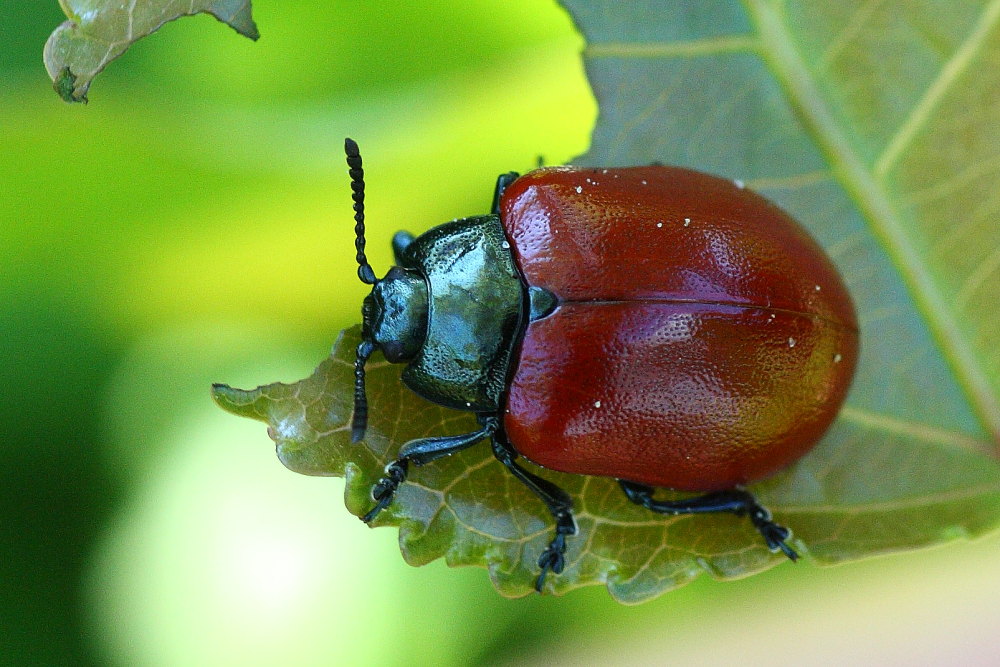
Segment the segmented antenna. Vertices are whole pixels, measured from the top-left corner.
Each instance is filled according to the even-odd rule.
[[[352,423],[352,442],[358,442],[363,439],[366,431],[368,410],[366,397],[365,380],[365,365],[375,346],[370,340],[364,340],[357,346],[355,365],[354,411]]]
[[[354,217],[356,223],[355,230],[356,238],[355,245],[357,250],[358,276],[363,283],[373,285],[377,280],[373,270],[369,264],[365,252],[364,189],[364,171],[358,145],[353,139],[345,138],[345,151],[351,182]]]
[[[345,138],[345,151],[351,182],[356,237],[355,244],[357,252],[358,276],[363,283],[373,285],[377,282],[377,278],[365,255],[364,174],[361,157],[357,143],[349,138]],[[362,342],[357,346],[355,363],[354,412],[352,423],[352,442],[358,442],[363,439],[366,431],[368,411],[365,382],[365,365],[375,348],[369,328],[370,315],[365,307],[363,313]]]

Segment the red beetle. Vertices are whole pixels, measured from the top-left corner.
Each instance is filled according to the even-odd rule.
[[[489,438],[497,458],[545,503],[556,521],[556,535],[540,557],[536,588],[541,590],[547,572],[563,570],[566,536],[576,533],[570,497],[555,485],[518,465],[518,455],[556,471],[617,478],[628,500],[663,514],[728,512],[748,516],[771,550],[798,558],[786,541],[790,535],[741,485],[759,480],[791,464],[814,446],[836,416],[850,384],[858,354],[858,325],[850,296],[830,259],[795,221],[769,201],[734,182],[687,169],[658,166],[608,169],[544,168],[525,175],[505,174],[498,179],[491,214],[452,221],[415,238],[402,231],[392,239],[397,265],[378,280],[364,255],[364,181],[358,146],[348,138],[345,145],[352,177],[360,279],[373,287],[363,306],[362,341],[357,349],[353,439],[361,440],[367,423],[364,364],[376,348],[391,362],[407,363],[401,378],[414,392],[438,404],[475,413],[482,428],[469,434],[419,439],[404,444],[372,491],[376,506],[362,518],[368,523],[389,504],[412,463],[420,466]],[[654,500],[654,486],[707,493],[680,501]]]

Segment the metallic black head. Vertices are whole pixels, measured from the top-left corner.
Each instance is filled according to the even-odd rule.
[[[428,296],[426,283],[422,275],[415,271],[393,266],[385,277],[376,282],[369,296],[365,298],[362,309],[363,321],[363,331],[367,331],[371,341],[381,350],[388,361],[398,363],[409,361],[419,352],[426,336]]]

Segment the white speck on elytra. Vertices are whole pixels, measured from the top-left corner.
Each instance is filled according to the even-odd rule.
[[[599,400],[597,401],[595,401],[594,406],[596,408],[600,408],[601,406],[601,401]]]
[[[582,193],[582,186],[576,186],[575,190],[576,190],[577,193]]]
[[[601,173],[603,174],[607,174],[608,172],[608,170],[606,169],[602,169]]]
[[[817,284],[816,286],[815,284],[815,291],[819,292],[820,290],[821,292],[821,286]]]
[[[684,226],[687,227],[690,225],[691,221],[691,219],[689,218],[684,218]]]
[[[795,338],[791,337],[789,337],[788,342],[788,344],[790,348],[795,346],[796,342]]]
[[[736,178],[733,182],[736,187],[740,189],[744,189],[745,185],[744,181],[737,179]]]
[[[836,353],[833,359],[834,363],[840,363],[842,360],[842,355],[838,353]]]
[[[644,180],[641,180],[641,184],[643,185],[647,185],[648,184],[646,180],[642,179]]]

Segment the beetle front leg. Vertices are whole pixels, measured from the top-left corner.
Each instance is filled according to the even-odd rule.
[[[405,231],[398,231],[393,237],[391,243],[396,263],[399,266],[408,266],[403,254],[415,238],[412,233]]]
[[[554,484],[524,469],[515,462],[517,455],[502,438],[500,433],[493,435],[492,440],[494,455],[517,479],[523,483],[545,503],[556,522],[556,534],[548,546],[542,553],[537,561],[541,571],[535,582],[535,590],[541,593],[546,576],[549,571],[559,574],[563,571],[565,564],[566,537],[577,533],[577,527],[572,510],[572,500],[566,492]]]
[[[498,428],[495,418],[483,421],[483,428],[475,432],[454,436],[425,438],[409,441],[401,447],[398,458],[387,465],[384,474],[372,488],[372,497],[377,502],[375,506],[360,519],[368,524],[391,503],[399,486],[407,477],[409,464],[422,465],[465,449],[490,436]]]
[[[781,551],[792,561],[796,561],[799,556],[786,542],[791,533],[787,528],[774,522],[769,511],[758,503],[752,494],[743,490],[733,490],[716,492],[692,498],[673,501],[657,501],[652,498],[654,489],[648,486],[623,480],[617,480],[629,500],[654,512],[670,515],[712,513],[726,512],[741,516],[748,516],[772,552]]]
[[[491,213],[494,215],[500,215],[500,201],[503,194],[507,187],[515,181],[520,175],[516,172],[509,172],[498,176],[491,206]]]

